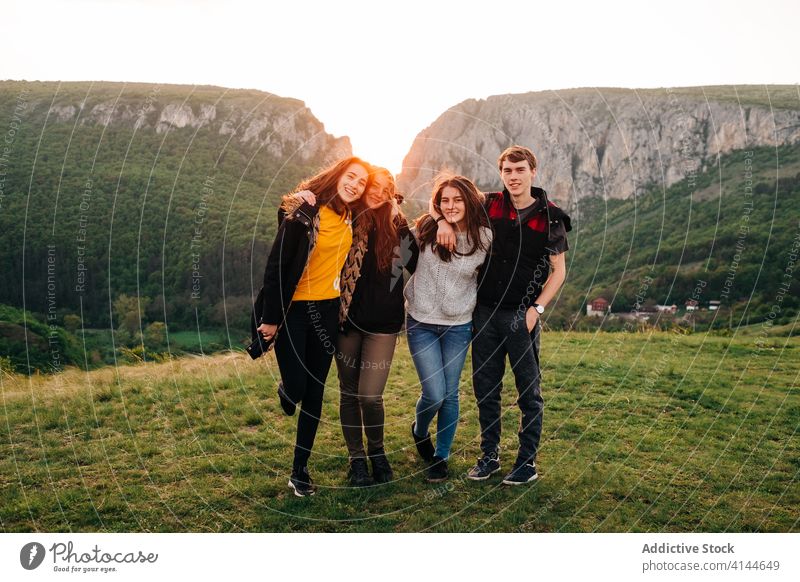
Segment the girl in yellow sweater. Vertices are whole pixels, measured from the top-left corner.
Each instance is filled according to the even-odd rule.
[[[340,290],[340,274],[352,242],[351,212],[348,206],[359,199],[368,186],[370,165],[358,158],[350,157],[340,161],[301,184],[298,190],[311,190],[317,194],[317,205],[304,203],[286,216],[279,215],[280,225],[265,268],[263,295],[258,331],[266,340],[276,335],[275,350],[282,380],[277,389],[281,405],[286,415],[293,415],[297,405],[301,405],[298,421],[293,467],[289,485],[297,496],[313,495],[315,491],[307,466],[320,418],[324,387],[335,348]]]

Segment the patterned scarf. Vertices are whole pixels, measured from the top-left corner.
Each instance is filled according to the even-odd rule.
[[[340,297],[339,324],[343,326],[346,321],[355,286],[359,278],[364,256],[367,251],[369,232],[369,220],[359,220],[355,222],[353,232],[353,242],[345,261],[340,281]]]

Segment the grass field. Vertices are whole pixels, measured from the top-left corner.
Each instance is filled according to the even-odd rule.
[[[800,515],[800,389],[800,338],[749,336],[717,337],[702,335],[547,332],[543,342],[545,416],[538,482],[528,487],[501,487],[499,478],[476,484],[463,478],[478,454],[478,421],[466,366],[461,391],[462,416],[451,459],[451,480],[445,484],[427,485],[408,434],[419,384],[404,341],[400,343],[387,390],[387,451],[398,479],[391,484],[359,490],[346,487],[346,453],[338,422],[338,395],[334,371],[330,374],[323,419],[309,468],[321,489],[314,498],[296,499],[287,487],[295,419],[282,416],[274,392],[277,368],[272,354],[254,363],[243,353],[183,357],[166,363],[104,368],[89,372],[70,370],[54,376],[3,376],[0,433],[0,530],[5,531],[348,531],[352,532],[471,531],[541,532],[574,531],[797,531]],[[505,390],[502,463],[507,470],[516,452],[517,411],[510,372]]]
[[[173,349],[195,353],[205,353],[218,350],[227,343],[228,337],[223,330],[204,330],[199,333],[196,331],[186,331],[170,332],[169,337],[170,345]],[[249,330],[245,330],[244,332],[234,336],[238,337],[238,335],[245,337],[249,336]]]

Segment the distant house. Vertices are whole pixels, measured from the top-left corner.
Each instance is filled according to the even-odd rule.
[[[685,308],[687,312],[692,312],[697,311],[699,306],[699,302],[698,301],[693,299],[688,299],[685,304]]]
[[[671,305],[656,305],[656,309],[658,312],[675,314],[677,311],[677,305],[673,304]]]
[[[610,306],[608,301],[601,297],[599,297],[587,304],[586,309],[587,316],[602,316],[608,313]]]
[[[709,310],[711,311],[715,311],[719,309],[721,304],[721,300],[710,300],[709,303]]]

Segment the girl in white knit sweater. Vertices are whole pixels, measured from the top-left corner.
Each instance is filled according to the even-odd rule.
[[[419,257],[416,269],[405,289],[407,320],[406,326],[409,348],[419,376],[422,389],[416,408],[415,421],[412,425],[412,435],[422,458],[428,462],[427,479],[432,482],[444,481],[448,475],[447,464],[459,417],[458,387],[461,374],[472,337],[472,312],[476,302],[478,269],[483,263],[492,240],[490,224],[483,208],[483,196],[469,179],[462,176],[453,176],[438,180],[432,194],[432,205],[439,219],[426,214],[417,220],[415,234],[419,247]],[[457,243],[454,252],[436,244],[437,223],[445,219],[457,232]],[[437,417],[436,447],[432,442],[428,429],[433,419]]]

